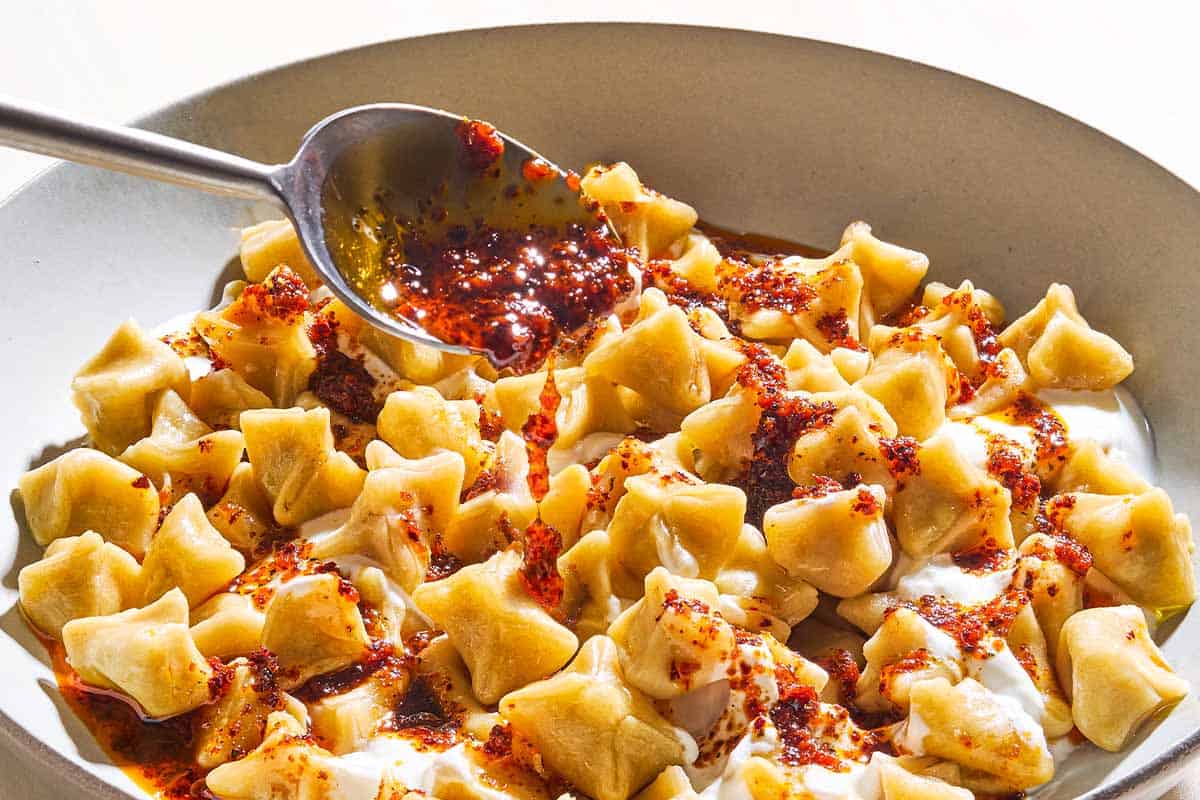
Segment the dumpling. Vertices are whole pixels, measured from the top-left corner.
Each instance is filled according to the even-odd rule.
[[[1020,545],[1017,580],[1029,593],[1031,607],[1044,634],[1050,655],[1055,655],[1061,629],[1067,619],[1084,607],[1085,578],[1091,567],[1092,560],[1077,543],[1066,540],[1057,540],[1045,534],[1039,533],[1026,538]]]
[[[317,286],[320,281],[315,269],[308,260],[294,228],[287,219],[268,220],[241,230],[240,260],[247,278],[253,282],[263,282],[272,270],[281,265],[285,265],[293,271],[309,286]]]
[[[1060,496],[1051,505],[1055,521],[1090,550],[1096,567],[1139,604],[1164,614],[1172,613],[1191,603],[1196,598],[1195,575],[1191,559],[1193,544],[1190,523],[1185,515],[1175,513],[1169,498],[1160,488],[1137,495],[1101,495],[1080,493]]]
[[[644,186],[632,168],[623,161],[607,166],[594,166],[581,180],[581,191],[583,195],[598,202],[615,227],[624,246],[635,248],[645,261],[663,255],[690,231],[698,217],[694,209],[683,203],[667,197]]]
[[[453,516],[443,527],[442,541],[448,551],[465,562],[472,563],[483,561],[515,540],[537,516],[538,506],[530,490],[528,452],[522,439],[510,431],[504,431],[497,442],[484,479],[467,489],[465,502],[458,506]]]
[[[741,489],[720,484],[698,484],[678,476],[659,476],[648,473],[625,480],[625,494],[617,504],[607,529],[615,563],[635,585],[624,593],[637,595],[637,586],[651,570],[661,564],[680,576],[713,578],[728,559],[740,534],[745,515],[746,498]]]
[[[494,555],[482,564],[469,565],[447,578],[418,586],[412,595],[416,605],[446,633],[468,666],[475,694],[483,703],[495,703],[507,692],[555,672],[569,661],[579,644],[575,634],[559,623],[526,592],[521,578],[522,556],[516,549],[508,549]]]
[[[586,357],[583,366],[589,376],[631,389],[647,402],[673,415],[678,419],[711,400],[711,382],[701,347],[701,339],[691,328],[686,314],[677,306],[666,306],[636,322],[619,336],[602,343]]]
[[[659,566],[645,577],[645,596],[621,614],[609,629],[609,635],[617,646],[623,674],[630,685],[654,699],[664,700],[678,697],[694,689],[725,678],[728,660],[737,646],[735,630],[719,613],[719,597],[717,589],[710,581],[678,577]]]
[[[194,491],[212,503],[224,492],[233,471],[240,462],[244,449],[243,435],[234,429],[215,432],[196,416],[172,389],[161,394],[155,407],[153,428],[150,435],[127,448],[120,456],[120,460],[139,470],[160,487],[170,486],[174,497],[179,497]]]
[[[999,336],[1001,345],[1011,348],[1023,359],[1034,382],[1040,386],[1054,388],[1099,390],[1111,388],[1126,378],[1133,370],[1133,359],[1114,339],[1093,329],[1078,311],[1073,293],[1068,286],[1052,283],[1043,299],[1031,310],[1008,326]]]
[[[574,659],[560,674],[509,693],[500,702],[500,714],[510,722],[515,732],[533,742],[545,764],[595,800],[626,800],[669,765],[689,763],[696,747],[658,713],[647,698],[624,681],[616,644],[605,636],[595,636],[588,640]]]
[[[192,383],[189,405],[197,415],[209,425],[218,429],[240,429],[240,413],[246,410],[272,407],[271,399],[266,394],[252,386],[233,369],[223,368],[201,377]]]
[[[49,545],[42,559],[22,568],[17,578],[22,611],[40,632],[60,640],[63,625],[74,619],[110,615],[140,604],[143,593],[142,568],[130,554],[115,545],[105,542],[99,534],[90,531],[76,537],[57,539]]]
[[[296,525],[335,509],[350,506],[361,490],[366,473],[346,454],[335,450],[329,420],[329,410],[322,408],[307,411],[293,408],[288,410],[269,409],[245,411],[241,419],[248,457],[258,481],[272,502],[274,519],[282,525]]]
[[[188,630],[188,603],[183,593],[176,588],[145,607],[107,616],[87,617],[70,621],[61,629],[68,662],[84,682],[98,688],[118,690],[136,701],[150,718],[166,718],[185,713],[209,702],[213,671],[192,640]]]
[[[538,514],[543,521],[558,532],[562,536],[564,550],[568,549],[583,535],[582,524],[587,508],[587,498],[592,487],[590,474],[582,464],[572,464],[550,477],[548,492],[538,504]]]
[[[915,769],[909,770],[904,766],[911,763],[914,768],[922,761],[933,761],[929,759],[915,759],[910,757],[894,758],[877,751],[872,756],[870,764],[877,772],[880,786],[881,800],[974,800],[975,796],[970,790],[954,785],[946,780],[927,773],[923,774]]]
[[[874,317],[868,324],[899,309],[916,291],[929,268],[929,260],[924,254],[883,241],[874,236],[870,226],[864,222],[858,221],[850,224],[843,233],[839,253],[847,255],[861,269],[864,285],[864,293]]]
[[[716,482],[731,482],[743,474],[754,453],[753,435],[758,427],[762,411],[755,392],[735,387],[725,396],[703,405],[686,416],[680,424],[680,446],[690,453],[697,474],[705,480]]]
[[[391,392],[377,420],[378,435],[401,456],[410,459],[420,459],[443,450],[455,452],[462,456],[465,466],[464,486],[471,485],[487,460],[489,453],[479,432],[479,406],[474,400],[446,401],[434,388],[421,386],[408,390]]]
[[[722,264],[723,294],[728,303],[730,316],[738,322],[741,336],[753,340],[786,343],[798,338],[806,339],[824,354],[838,348],[859,348],[860,322],[863,311],[863,275],[858,265],[839,252],[825,258],[811,259],[795,256],[781,258],[753,258],[749,261],[729,260]]]
[[[196,728],[194,751],[197,764],[204,769],[212,769],[222,764],[236,760],[249,753],[262,743],[267,727],[268,717],[275,712],[285,712],[304,724],[308,714],[303,704],[280,690],[275,684],[270,661],[261,656],[251,660],[240,659],[229,665],[232,672],[224,693],[217,701],[203,710],[200,721]]]
[[[206,657],[227,659],[237,656],[250,654],[259,649],[265,617],[248,595],[222,592],[192,610],[190,615],[191,633],[194,642]]]
[[[910,556],[921,557],[943,552],[967,550],[984,543],[1000,548],[1011,548],[1014,544],[1009,514],[1011,502],[1008,490],[977,467],[967,461],[957,449],[951,434],[943,432],[924,442],[919,449],[919,470],[896,491],[893,500],[895,532],[901,548]]]
[[[611,573],[610,542],[608,535],[604,530],[594,530],[585,535],[558,558],[557,569],[564,582],[563,607],[569,619],[574,620],[573,630],[581,642],[594,635],[605,633],[623,609],[622,601],[614,593]]]
[[[880,401],[895,421],[901,434],[923,440],[935,433],[946,418],[946,407],[957,394],[956,371],[937,339],[931,335],[914,334],[911,329],[899,331],[874,348],[875,357],[866,375],[855,384],[858,388]]]
[[[72,381],[72,398],[97,449],[114,456],[150,432],[153,403],[162,389],[173,389],[186,398],[190,387],[189,375],[184,361],[166,344],[144,333],[135,321],[129,319],[119,327],[97,355],[84,364]]]
[[[771,557],[790,574],[803,579],[820,590],[838,597],[849,597],[866,591],[892,564],[892,548],[883,514],[886,495],[883,487],[859,485],[851,489],[797,499],[769,508],[763,517],[763,529]]]
[[[857,683],[856,701],[865,709],[875,711],[908,710],[912,687],[921,681],[941,676],[953,683],[962,679],[964,674],[956,644],[948,635],[934,627],[911,609],[900,607],[885,616],[882,623],[862,647],[866,666]]]
[[[392,665],[386,665],[361,683],[346,691],[317,699],[308,706],[314,735],[335,754],[340,755],[363,749],[382,722],[392,716],[402,701],[409,684],[409,673]]]
[[[224,494],[206,513],[210,522],[236,549],[246,555],[253,554],[258,548],[278,533],[278,527],[275,522],[271,502],[254,476],[253,467],[248,463],[242,462],[234,469]]]
[[[1062,627],[1057,654],[1058,671],[1071,702],[1072,714],[1076,726],[1090,741],[1111,752],[1118,752],[1143,723],[1161,710],[1179,701],[1189,693],[1189,683],[1175,675],[1150,637],[1144,614],[1135,605],[1086,609],[1072,616]]]
[[[729,558],[713,581],[722,595],[721,613],[733,623],[752,629],[757,628],[775,633],[782,642],[788,638],[785,631],[809,616],[818,605],[818,590],[799,577],[790,575],[770,556],[766,540],[759,530],[748,524],[742,526],[741,532]]]
[[[334,574],[326,573],[298,577],[286,582],[279,587],[267,608],[262,634],[262,645],[277,657],[281,668],[281,685],[288,687],[299,686],[313,676],[344,668],[365,657],[370,641],[357,603],[358,593]]]
[[[286,266],[278,266],[261,283],[248,285],[230,305],[221,310],[197,314],[195,328],[222,364],[230,366],[252,386],[267,395],[275,406],[287,407],[305,390],[317,365],[317,354],[306,330],[309,291],[303,280]]]
[[[788,389],[815,392],[843,391],[850,388],[850,383],[840,370],[833,354],[824,354],[808,341],[803,339],[794,339],[783,357],[782,362],[786,369]],[[839,348],[833,352],[846,353],[859,353],[845,348]],[[870,354],[861,353],[867,360]]]
[[[553,380],[561,399],[555,414],[557,437],[554,444],[555,450],[569,448],[591,433],[598,432],[628,433],[636,429],[636,423],[625,410],[614,384],[587,373],[581,366],[554,370]],[[530,416],[541,411],[540,398],[547,379],[547,372],[538,372],[520,376],[504,377],[497,381],[494,388],[496,405],[508,429],[518,433]]]
[[[1015,791],[1029,789],[1049,781],[1054,775],[1054,764],[1040,726],[1023,712],[1019,715],[972,678],[967,678],[954,685],[941,677],[918,682],[911,687],[907,745],[917,754],[926,754],[943,758],[994,777]]]
[[[814,485],[821,478],[842,479],[850,475],[857,475],[864,484],[884,486],[890,493],[895,487],[896,483],[891,462],[883,448],[883,439],[896,434],[896,423],[889,418],[882,420],[857,404],[839,405],[828,426],[815,428],[805,432],[797,439],[788,461],[788,473],[793,482],[802,487]],[[907,446],[908,451],[916,451],[916,441],[901,439],[895,443]],[[814,403],[824,395],[812,395]]]
[[[17,482],[27,521],[35,541],[44,546],[59,538],[73,536],[92,530],[138,557],[142,556],[158,523],[160,504],[158,493],[148,478],[132,468],[98,451],[84,448],[70,451],[48,463],[22,475]]]
[[[1080,492],[1105,495],[1133,495],[1148,492],[1152,487],[1128,465],[1107,455],[1101,445],[1091,440],[1085,440],[1075,445],[1071,455],[1056,477],[1055,487],[1059,493]]]
[[[193,494],[187,494],[174,506],[151,541],[142,564],[145,583],[145,602],[149,603],[176,587],[183,591],[191,606],[198,605],[222,589],[245,568],[245,560],[210,523],[198,498]]]

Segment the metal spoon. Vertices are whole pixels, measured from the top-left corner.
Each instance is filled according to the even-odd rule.
[[[451,352],[469,354],[473,349],[442,341],[412,322],[384,313],[365,298],[361,280],[364,217],[394,215],[410,218],[429,211],[430,198],[438,197],[439,212],[465,223],[491,218],[555,225],[598,223],[561,176],[567,175],[523,144],[503,134],[504,152],[485,177],[462,158],[462,145],[455,131],[465,118],[444,111],[412,105],[384,103],[354,107],[326,117],[307,132],[295,156],[287,164],[269,165],[151,132],[78,120],[42,108],[0,99],[0,145],[239,198],[275,203],[291,218],[310,261],[335,295],[365,320],[389,334]],[[516,200],[503,190],[519,179],[530,160],[542,159],[561,179],[530,182]]]

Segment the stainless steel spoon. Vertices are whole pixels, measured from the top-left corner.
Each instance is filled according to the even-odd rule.
[[[439,211],[467,223],[492,217],[554,225],[573,223],[596,225],[597,220],[562,178],[566,173],[554,167],[560,179],[527,182],[515,199],[510,187],[521,181],[524,166],[541,155],[502,133],[505,152],[485,177],[462,158],[462,145],[455,131],[465,118],[444,111],[406,104],[373,104],[347,109],[321,120],[305,135],[295,156],[287,164],[269,165],[155,133],[74,119],[45,109],[0,98],[0,145],[239,198],[275,203],[291,218],[310,261],[334,294],[368,322],[388,333],[450,352],[471,353],[472,349],[440,340],[414,323],[386,314],[371,304],[355,281],[361,267],[364,218],[392,215],[413,218],[429,211],[430,198],[437,197]]]

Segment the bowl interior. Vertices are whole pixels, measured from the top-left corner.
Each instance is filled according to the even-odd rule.
[[[847,221],[865,219],[885,238],[928,253],[932,278],[955,284],[965,277],[1000,296],[1014,316],[1041,296],[1050,281],[1069,282],[1091,324],[1114,335],[1133,353],[1138,366],[1129,384],[1154,426],[1159,445],[1160,479],[1180,510],[1197,516],[1197,374],[1192,365],[1200,337],[1187,309],[1200,290],[1200,194],[1143,157],[1084,125],[1021,98],[955,75],[888,57],[812,41],[726,30],[642,25],[567,25],[464,32],[372,46],[280,69],[184,101],[145,120],[154,129],[263,160],[285,162],[312,123],[343,107],[375,101],[414,102],[486,119],[566,167],[617,159],[629,161],[650,185],[696,206],[708,221],[819,245],[834,245]],[[67,396],[70,376],[121,320],[131,315],[148,326],[207,303],[236,269],[236,228],[273,215],[270,210],[83,168],[61,166],[29,185],[0,208],[0,231],[8,298],[0,354],[8,365],[0,453],[0,484],[12,490],[20,473],[52,456],[83,433]],[[31,755],[99,797],[125,796],[105,784],[130,788],[58,698],[41,647],[25,627],[15,606],[16,570],[39,554],[19,529],[20,505],[13,492],[13,511],[0,516],[0,652],[0,729]],[[1190,698],[1120,755],[1083,750],[1039,798],[1149,796],[1162,788],[1200,730],[1200,704]],[[1200,684],[1200,613],[1193,610],[1167,627],[1166,655],[1185,676]]]

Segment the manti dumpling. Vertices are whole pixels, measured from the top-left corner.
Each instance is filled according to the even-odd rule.
[[[265,615],[254,603],[249,595],[223,591],[192,610],[190,616],[191,632],[193,640],[205,656],[225,659],[253,653],[260,648]]]
[[[308,288],[300,277],[286,266],[278,266],[261,283],[247,286],[231,304],[219,311],[202,312],[196,315],[195,328],[223,364],[230,366],[252,386],[267,395],[275,406],[287,407],[307,388],[310,377],[317,366],[317,354],[307,332]]]
[[[627,433],[635,430],[636,424],[625,410],[614,384],[597,376],[589,375],[582,366],[553,370],[554,384],[561,397],[555,416],[557,435],[554,448],[569,448],[591,433],[600,432]],[[530,416],[541,411],[540,398],[547,379],[546,371],[519,376],[504,377],[497,381],[494,388],[496,404],[507,428],[518,433]]]
[[[31,533],[39,544],[46,545],[58,538],[73,536],[92,530],[138,557],[143,555],[158,522],[160,503],[158,493],[148,478],[136,470],[96,450],[80,448],[68,452],[48,463],[20,476],[18,485]]]
[[[533,742],[546,764],[588,795],[599,800],[625,800],[669,765],[686,763],[695,757],[695,744],[662,717],[647,698],[624,681],[616,644],[605,636],[595,636],[588,640],[567,668],[555,676],[527,686],[502,697],[499,711],[518,733]]]
[[[184,361],[166,344],[146,334],[132,319],[122,324],[105,344],[101,351],[84,365],[72,381],[72,398],[96,448],[111,455],[117,455],[129,445],[150,433],[153,405],[158,393],[165,389],[173,389],[186,399],[190,388],[189,375]]]
[[[1175,513],[1169,497],[1160,488],[1137,495],[1103,495],[1080,493],[1061,496],[1052,501],[1052,512],[1064,529],[1091,551],[1096,568],[1114,582],[1136,602],[1160,613],[1169,614],[1192,602],[1196,596],[1194,568],[1191,559],[1193,544],[1190,523],[1185,515]]]
[[[489,456],[479,431],[479,406],[474,400],[448,401],[433,387],[417,387],[413,389],[393,392],[388,396],[378,418],[377,427],[379,436],[401,456],[410,459],[419,459],[443,450],[455,452],[462,456],[465,467],[464,485],[471,485]]]
[[[246,410],[272,407],[272,401],[266,394],[252,386],[233,369],[223,367],[193,381],[188,405],[204,422],[216,429],[240,429],[240,413]]]
[[[281,668],[280,683],[288,688],[301,685],[313,676],[344,668],[364,657],[370,642],[357,602],[359,593],[335,574],[326,573],[298,577],[284,583],[279,587],[267,608],[262,634],[262,645],[277,657]]]
[[[881,402],[897,425],[901,434],[923,440],[934,434],[946,419],[946,408],[957,396],[957,371],[935,336],[911,328],[889,333],[890,329],[878,327],[872,332],[872,344],[875,355],[867,374],[854,385]],[[876,332],[883,332],[882,342],[875,342]]]
[[[867,222],[855,221],[844,230],[837,255],[849,257],[860,269],[864,285],[864,311],[869,308],[870,318],[865,314],[861,324],[865,331],[877,320],[898,310],[916,291],[929,268],[929,258],[923,254],[876,238]]]
[[[239,659],[228,665],[232,672],[224,693],[216,702],[203,710],[195,739],[196,762],[203,768],[211,769],[249,753],[261,744],[266,731],[268,718],[274,712],[286,712],[303,723],[307,721],[307,713],[302,703],[278,689],[274,682],[270,663],[260,656],[253,660]]]
[[[1027,790],[1048,781],[1054,776],[1054,764],[1040,726],[1027,715],[1019,716],[974,679],[967,678],[952,686],[943,676],[916,683],[911,687],[907,745],[913,747],[915,753],[941,757],[991,777],[1012,791]]]
[[[350,506],[361,490],[366,473],[346,454],[335,450],[329,420],[329,410],[322,408],[307,411],[292,408],[252,410],[242,413],[241,421],[248,456],[256,478],[272,502],[274,518],[281,525],[296,525],[335,509]]]
[[[1011,348],[1024,360],[1031,378],[1039,386],[1055,388],[1099,390],[1111,388],[1126,378],[1133,370],[1133,358],[1111,337],[1092,329],[1078,310],[1072,289],[1062,284],[1052,284],[1043,299],[1031,310],[1008,326],[999,336],[1001,345]]]
[[[517,549],[507,549],[494,555],[482,564],[469,565],[448,578],[423,584],[414,591],[413,598],[418,608],[446,633],[468,666],[475,695],[484,703],[495,703],[507,692],[555,672],[570,660],[579,644],[575,634],[552,618],[526,591],[520,578],[522,555]]]
[[[289,220],[268,220],[241,230],[240,259],[245,275],[251,282],[261,282],[279,265],[284,264],[293,271],[310,287],[317,286],[320,282],[317,273],[305,255],[295,230]]]
[[[468,488],[466,501],[459,505],[442,530],[443,543],[448,551],[468,563],[482,562],[514,541],[537,516],[538,506],[532,494],[528,478],[530,471],[527,449],[523,440],[512,431],[504,431],[500,435],[488,464],[485,481]]]
[[[769,508],[763,517],[763,529],[771,557],[790,574],[806,580],[818,589],[838,597],[849,597],[866,591],[892,564],[892,548],[883,514],[886,495],[883,487],[860,484],[853,488],[818,496],[799,498]]]
[[[235,430],[214,431],[194,414],[177,393],[169,389],[161,394],[155,406],[153,426],[150,435],[127,448],[120,456],[120,460],[140,471],[160,487],[170,486],[174,497],[180,497],[189,492],[195,492],[212,502],[224,491],[235,467],[240,463],[244,448],[243,435]]]
[[[595,166],[581,179],[581,190],[584,195],[598,202],[617,230],[625,246],[636,248],[644,259],[656,258],[665,254],[669,248],[687,234],[698,218],[695,210],[683,203],[665,196],[644,186],[636,173],[627,163],[620,162],[607,166]]]
[[[89,531],[75,537],[58,539],[51,543],[40,560],[21,569],[18,578],[21,608],[28,619],[44,634],[60,640],[63,625],[76,618],[110,615],[141,604],[143,592],[142,570],[136,559],[120,548],[104,541],[99,534]]]
[[[271,501],[255,477],[251,463],[241,462],[234,470],[223,495],[207,512],[208,520],[233,546],[245,555],[250,555],[279,532],[274,516]]]
[[[210,523],[198,498],[193,494],[187,494],[174,506],[151,541],[142,564],[145,583],[145,602],[151,602],[177,586],[182,591],[192,606],[198,605],[222,589],[245,568],[245,559]]]
[[[188,630],[188,602],[182,591],[175,588],[150,605],[107,616],[87,617],[70,621],[61,629],[68,662],[84,682],[95,687],[120,691],[137,702],[150,718],[166,718],[185,713],[209,702],[212,669],[193,641]]]
[[[1150,636],[1143,612],[1136,605],[1087,609],[1074,615],[1063,625],[1057,650],[1058,672],[1071,702],[1074,722],[1085,737],[1105,750],[1118,752],[1143,723],[1158,712],[1182,699],[1189,691],[1188,683],[1174,674]]]

